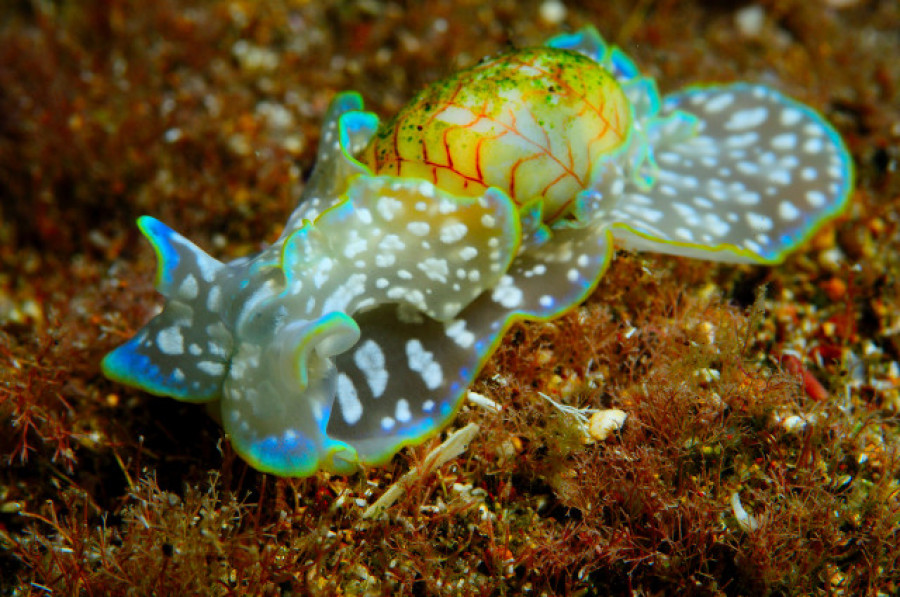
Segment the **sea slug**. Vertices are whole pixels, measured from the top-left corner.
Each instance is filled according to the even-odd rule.
[[[219,262],[160,222],[146,215],[137,222],[158,255],[157,288],[167,301],[164,310],[102,362],[104,373],[113,380],[188,402],[213,402],[235,450],[257,469],[287,476],[307,476],[320,469],[347,474],[364,465],[384,463],[403,446],[418,443],[451,422],[470,383],[514,320],[556,318],[589,296],[611,260],[613,239],[627,247],[729,262],[777,263],[844,208],[852,187],[852,161],[837,131],[811,109],[767,87],[743,83],[692,88],[660,99],[657,89],[618,48],[607,46],[593,28],[551,39],[545,47],[517,50],[492,58],[426,88],[381,127],[355,92],[336,95],[326,116],[316,167],[279,240],[258,254],[227,263]]]

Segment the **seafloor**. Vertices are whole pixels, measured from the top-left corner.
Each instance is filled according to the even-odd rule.
[[[0,595],[383,594],[885,595],[900,592],[900,457],[897,414],[900,409],[900,218],[900,5],[894,0],[655,1],[390,3],[223,0],[8,0],[0,4],[0,518]],[[721,265],[621,251],[591,299],[555,323],[515,325],[472,388],[502,408],[464,407],[453,428],[474,422],[482,428],[463,455],[414,481],[382,518],[362,518],[363,511],[442,440],[399,453],[389,465],[349,477],[322,475],[295,481],[259,474],[238,459],[202,407],[159,398],[112,383],[100,375],[99,359],[146,322],[162,302],[152,287],[155,257],[133,222],[138,215],[152,213],[222,259],[244,255],[276,239],[313,163],[323,112],[336,91],[356,88],[376,113],[390,115],[422,85],[506,47],[528,45],[591,23],[669,90],[695,82],[744,80],[769,84],[817,108],[841,131],[857,164],[857,187],[848,211],[777,268]],[[601,442],[585,437],[575,409],[618,408],[629,416],[621,430]]]

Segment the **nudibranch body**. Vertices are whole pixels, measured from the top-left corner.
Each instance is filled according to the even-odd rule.
[[[381,128],[355,93],[338,94],[328,111],[314,173],[278,241],[258,254],[227,263],[217,261],[155,219],[143,216],[138,224],[158,253],[157,288],[166,299],[165,309],[128,341],[105,357],[102,368],[109,378],[181,400],[214,403],[236,451],[257,469],[282,475],[307,476],[320,469],[349,474],[361,465],[384,463],[403,446],[418,443],[452,421],[468,386],[514,320],[555,318],[587,298],[611,260],[613,239],[629,247],[731,262],[776,263],[844,208],[852,186],[852,163],[835,129],[809,108],[763,86],[740,84],[689,89],[660,99],[656,88],[619,49],[607,47],[593,28],[552,39],[546,47],[515,51],[477,65],[425,90]]]

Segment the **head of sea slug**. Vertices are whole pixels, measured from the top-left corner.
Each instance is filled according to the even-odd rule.
[[[326,210],[298,223],[279,243],[277,258],[253,259],[246,266],[251,277],[275,270],[281,275],[266,286],[247,284],[256,290],[233,308],[235,347],[228,374],[222,386],[221,419],[236,451],[260,470],[291,476],[307,476],[320,469],[348,473],[360,465],[383,462],[403,446],[418,442],[447,423],[476,371],[488,345],[474,337],[457,318],[461,311],[487,290],[498,285],[516,255],[521,239],[521,208],[497,189],[487,189],[477,196],[458,196],[442,190],[425,180],[373,175],[357,162],[350,150],[359,112],[351,110],[338,117],[335,152],[319,162],[336,172],[353,172],[343,185],[329,179],[330,188],[342,189]],[[327,195],[314,188],[315,197]]]

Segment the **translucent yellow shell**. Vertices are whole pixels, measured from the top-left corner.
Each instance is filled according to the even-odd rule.
[[[543,221],[552,222],[565,214],[578,192],[591,186],[598,157],[623,147],[631,127],[631,109],[618,81],[597,62],[580,53],[553,48],[534,48],[509,53],[477,65],[428,87],[378,130],[361,158],[376,174],[429,180],[443,190],[457,195],[479,196],[489,187],[498,187],[521,205],[538,198],[544,199]]]

